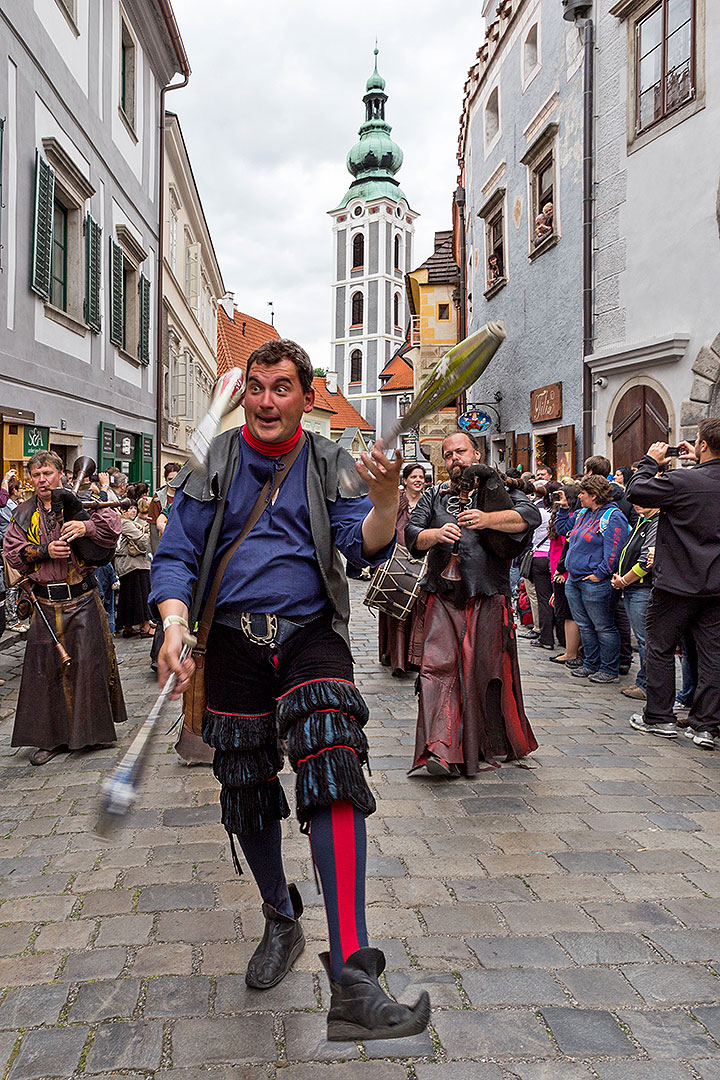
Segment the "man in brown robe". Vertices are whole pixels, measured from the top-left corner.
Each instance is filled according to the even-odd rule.
[[[515,490],[508,493],[512,508],[488,512],[478,509],[476,493],[461,511],[457,488],[465,468],[480,461],[474,438],[464,432],[446,436],[441,449],[450,480],[426,490],[412,514],[404,532],[408,549],[417,558],[429,551],[427,571],[422,584],[428,598],[424,616],[419,709],[414,762],[411,771],[425,767],[432,776],[476,775],[482,762],[496,767],[499,759],[518,759],[538,747],[523,708],[508,574],[511,558],[503,558],[488,537],[489,530],[517,543],[518,556],[526,548],[529,535],[540,523],[540,513],[527,497]],[[457,540],[460,581],[446,581],[442,576]]]
[[[27,464],[35,493],[15,509],[4,539],[4,554],[9,564],[31,580],[36,599],[72,660],[69,666],[63,667],[56,647],[42,618],[34,611],[27,641],[20,692],[11,745],[38,747],[30,756],[32,765],[43,765],[62,751],[114,744],[116,724],[127,719],[112,640],[92,567],[85,564],[73,551],[72,542],[85,535],[101,547],[114,550],[120,531],[120,517],[112,508],[93,511],[88,521],[72,520],[60,525],[52,510],[52,490],[62,486],[62,461],[53,451],[39,451]]]

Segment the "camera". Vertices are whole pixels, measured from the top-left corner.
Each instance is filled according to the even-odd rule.
[[[559,502],[561,498],[562,492],[560,491],[553,491],[551,494],[551,502]]]
[[[667,456],[672,457],[680,457],[680,450],[678,446],[668,446],[667,452]]]

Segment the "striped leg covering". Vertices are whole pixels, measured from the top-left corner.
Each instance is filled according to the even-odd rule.
[[[353,682],[335,679],[318,679],[301,684],[280,697],[277,706],[277,719],[280,736],[287,737],[289,761],[297,774],[296,789],[297,813],[302,832],[308,832],[312,815],[316,810],[326,808],[337,802],[350,802],[364,817],[374,812],[376,804],[362,771],[362,766],[368,762],[368,743],[362,728],[367,723],[368,709]]]

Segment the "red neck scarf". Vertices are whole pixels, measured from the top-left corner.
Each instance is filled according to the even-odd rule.
[[[243,425],[241,432],[244,439],[253,450],[267,457],[276,458],[284,455],[290,452],[297,444],[302,434],[302,427],[299,423],[297,429],[289,439],[283,442],[271,443],[264,442],[256,438],[249,430],[247,425]]]

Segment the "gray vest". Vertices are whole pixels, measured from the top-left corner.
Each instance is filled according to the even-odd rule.
[[[348,471],[359,481],[352,457],[334,442],[307,430],[308,454],[306,478],[310,525],[319,568],[333,611],[332,628],[350,645],[348,627],[350,608],[348,584],[340,554],[334,546],[327,504],[336,502],[343,473]],[[238,467],[239,457],[239,429],[233,429],[217,436],[211,444],[205,471],[194,470],[187,463],[170,485],[182,489],[186,496],[201,501],[216,500],[223,490],[229,474],[233,474]],[[358,498],[368,491],[360,482]]]

